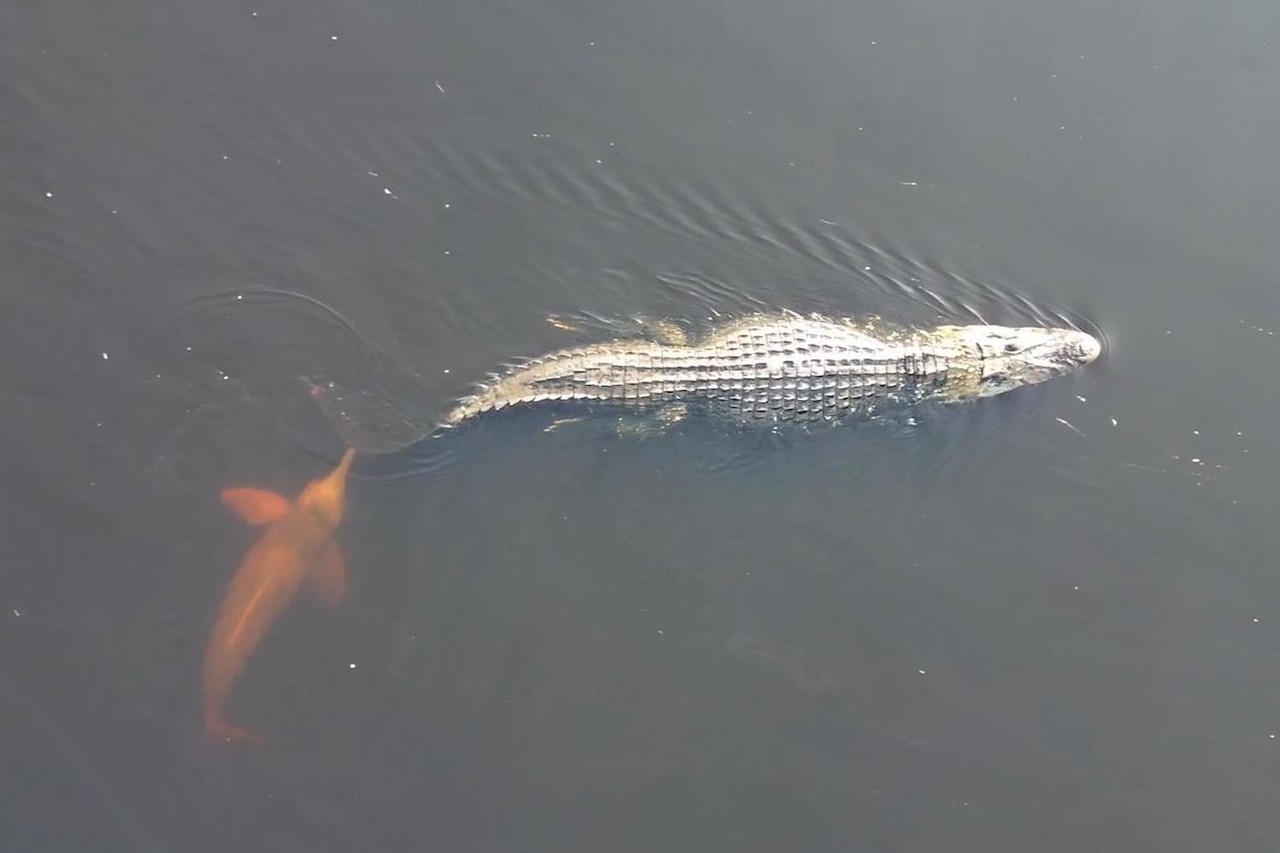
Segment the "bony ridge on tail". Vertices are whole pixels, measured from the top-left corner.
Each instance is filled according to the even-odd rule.
[[[249,524],[267,526],[232,577],[208,641],[203,664],[202,685],[204,729],[207,740],[260,741],[256,734],[227,721],[224,710],[232,686],[263,637],[306,581],[323,603],[334,607],[344,598],[346,586],[346,563],[335,534],[344,516],[346,481],[356,450],[348,449],[332,472],[309,483],[294,502],[272,491],[255,488],[232,488],[222,491],[222,500]]]

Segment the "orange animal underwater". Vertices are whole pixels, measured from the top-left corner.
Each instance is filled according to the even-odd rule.
[[[230,689],[257,645],[306,581],[322,601],[333,607],[343,599],[346,587],[346,560],[334,537],[344,515],[346,478],[356,451],[348,450],[332,473],[312,481],[293,502],[276,493],[256,488],[234,488],[223,491],[222,500],[247,522],[254,525],[268,525],[232,579],[208,641],[203,665],[202,686],[205,737],[212,739],[257,741],[256,735],[227,721],[224,708]]]

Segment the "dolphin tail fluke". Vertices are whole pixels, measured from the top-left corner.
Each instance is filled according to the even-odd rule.
[[[264,742],[263,738],[250,730],[228,723],[219,713],[207,714],[205,719],[204,742],[206,746],[211,746],[228,743],[261,744]]]

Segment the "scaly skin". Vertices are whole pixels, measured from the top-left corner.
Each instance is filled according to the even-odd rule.
[[[455,426],[486,412],[546,401],[595,401],[654,407],[678,402],[700,404],[746,422],[837,420],[853,413],[869,413],[883,406],[925,401],[958,402],[991,396],[1063,375],[1094,361],[1102,348],[1094,337],[1072,329],[986,326],[946,326],[914,331],[885,331],[870,323],[784,314],[751,316],[719,326],[691,344],[640,339],[614,341],[561,350],[526,362],[465,398],[442,419],[441,426]]]

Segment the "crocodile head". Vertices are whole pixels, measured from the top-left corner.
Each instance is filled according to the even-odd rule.
[[[1066,328],[975,326],[949,327],[947,335],[965,346],[979,361],[980,372],[974,371],[977,386],[973,389],[973,396],[980,397],[994,396],[1022,386],[1036,384],[1069,373],[1094,361],[1101,352],[1101,343],[1090,334]]]

